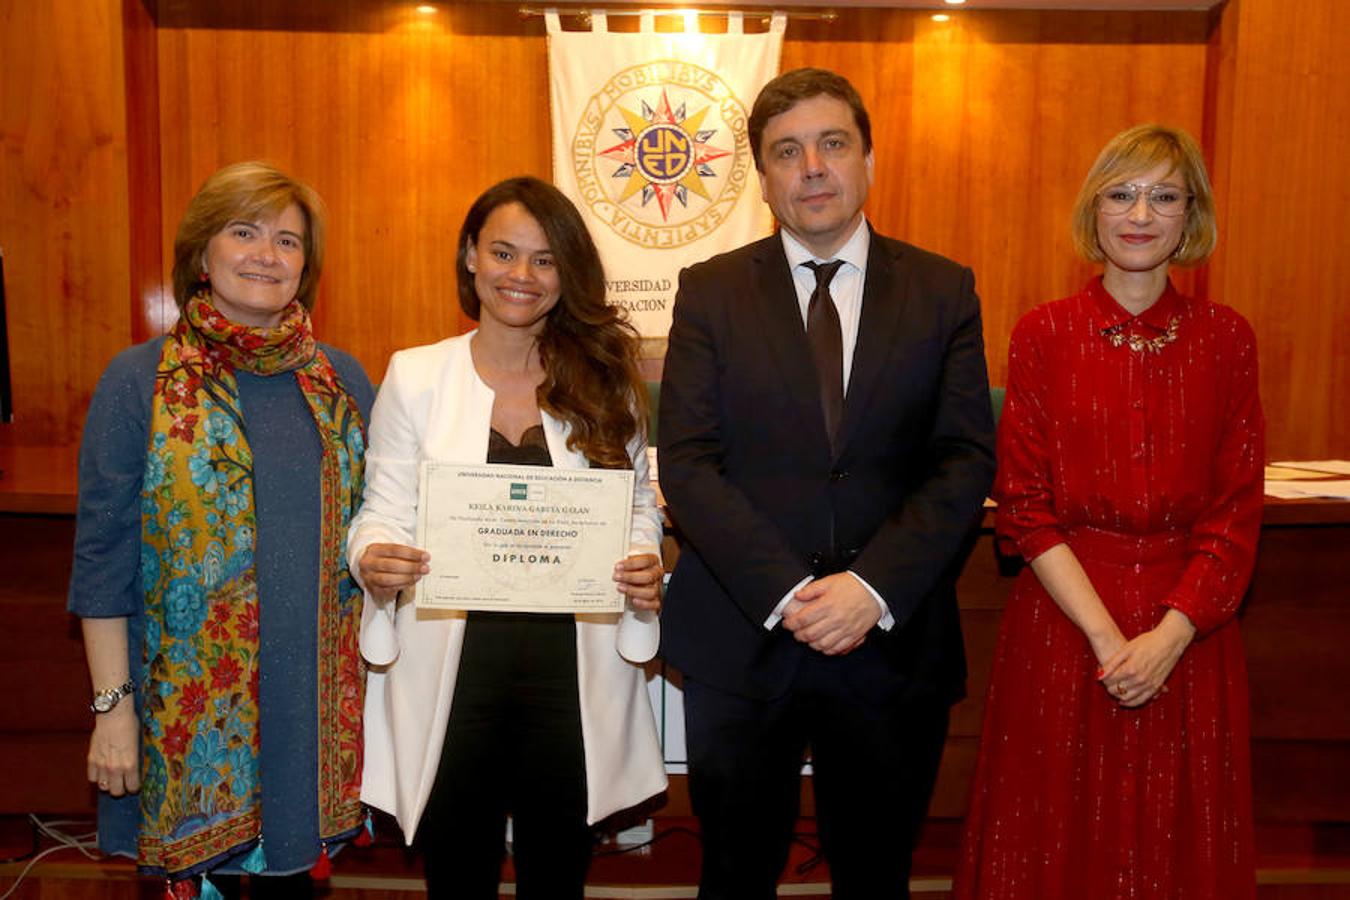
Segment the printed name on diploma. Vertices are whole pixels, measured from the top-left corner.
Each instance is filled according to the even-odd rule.
[[[564,469],[502,465],[462,465],[436,461],[421,462],[417,544],[431,554],[431,571],[416,584],[415,604],[421,608],[534,612],[615,612],[623,610],[624,599],[611,578],[615,562],[627,554],[632,512],[633,478],[632,470]]]

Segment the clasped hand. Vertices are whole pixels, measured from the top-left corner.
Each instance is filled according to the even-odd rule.
[[[1098,677],[1106,690],[1124,707],[1138,707],[1150,701],[1166,689],[1165,682],[1195,635],[1195,628],[1184,614],[1174,609],[1169,609],[1157,626],[1125,642],[1102,662]]]
[[[842,655],[850,652],[862,644],[868,632],[881,619],[881,609],[872,594],[852,574],[841,572],[813,580],[798,590],[783,610],[782,625],[799,641],[826,655]]]
[[[361,582],[376,600],[385,601],[393,600],[400,591],[413,587],[419,579],[430,572],[430,554],[420,549],[400,544],[376,543],[366,547],[359,561]],[[612,579],[634,609],[659,611],[661,604],[661,587],[664,573],[659,555],[652,553],[630,554],[615,564]]]

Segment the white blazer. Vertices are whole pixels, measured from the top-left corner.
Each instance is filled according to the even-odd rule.
[[[366,593],[359,644],[370,669],[365,703],[362,801],[395,815],[410,845],[436,778],[454,691],[466,623],[465,613],[417,610],[408,600],[380,603]],[[371,419],[363,506],[351,524],[347,549],[352,572],[366,547],[378,541],[414,545],[421,459],[479,464],[486,460],[494,393],[478,376],[471,359],[469,334],[395,353],[380,388]],[[667,785],[663,761],[641,664],[656,655],[660,624],[654,613],[630,611],[576,616],[579,697],[587,783],[588,820],[591,824],[663,791]],[[660,552],[661,523],[648,473],[645,436],[640,434],[629,445],[635,476],[630,552]],[[554,467],[588,468],[587,458],[566,448],[567,425],[543,413],[543,428]]]

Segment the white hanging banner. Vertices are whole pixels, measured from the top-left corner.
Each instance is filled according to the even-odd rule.
[[[765,33],[744,34],[741,12],[728,13],[727,34],[700,34],[697,13],[685,15],[685,32],[656,34],[651,12],[640,15],[640,33],[610,33],[604,11],[595,11],[590,32],[563,32],[555,12],[545,15],[548,37],[555,184],[580,207],[605,264],[609,301],[624,307],[643,338],[666,338],[680,268],[770,234],[773,218],[761,199],[746,130],[750,108],[760,88],[777,73],[787,17],[775,12]]]

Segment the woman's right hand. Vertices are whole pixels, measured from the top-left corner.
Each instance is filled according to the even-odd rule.
[[[430,571],[429,563],[430,555],[426,551],[404,545],[385,543],[374,543],[365,549],[359,561],[359,568],[362,583],[375,599],[382,601],[393,600],[401,590],[414,586],[419,579]]]
[[[87,776],[89,781],[115,797],[137,792],[140,786],[139,771],[139,724],[132,699],[126,698],[110,711],[96,716],[87,759]]]

